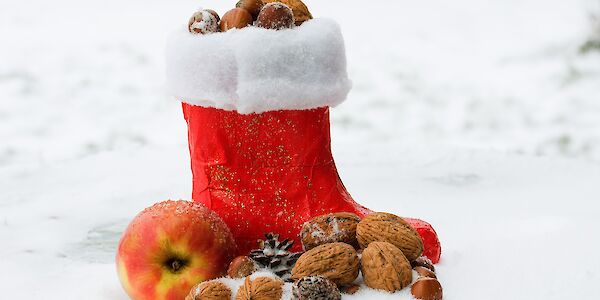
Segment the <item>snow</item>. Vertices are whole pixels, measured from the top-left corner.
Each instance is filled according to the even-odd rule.
[[[223,33],[204,35],[191,35],[186,28],[181,28],[172,34],[167,44],[167,87],[170,93],[180,100],[191,104],[237,111],[244,114],[286,109],[307,109],[328,106],[335,106],[345,100],[351,86],[346,69],[346,58],[343,38],[338,24],[334,20],[320,18],[308,21],[293,29],[279,30],[272,30],[256,27],[229,30]]]
[[[332,110],[333,150],[343,182],[355,199],[371,208],[424,219],[434,224],[443,244],[442,261],[435,267],[447,299],[595,299],[600,278],[599,198],[600,194],[600,52],[579,53],[579,48],[592,34],[589,19],[591,0],[424,1],[420,2],[381,0],[365,2],[337,0],[307,2],[314,16],[331,18],[339,23],[346,43],[348,73],[354,84],[346,102]],[[190,198],[191,184],[185,126],[179,105],[165,91],[164,45],[171,28],[186,22],[199,3],[188,0],[171,3],[155,1],[6,1],[0,11],[0,239],[0,287],[4,299],[127,299],[117,280],[113,255],[121,232],[138,212],[160,200]],[[344,299],[388,299],[392,296],[362,287],[359,294]],[[236,2],[205,0],[202,6],[224,12]],[[405,289],[396,299],[410,299]]]

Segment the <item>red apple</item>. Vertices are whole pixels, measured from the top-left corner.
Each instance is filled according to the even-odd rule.
[[[132,299],[137,300],[142,299],[146,300],[155,299],[183,300],[196,283],[226,275],[228,265],[236,253],[236,247],[232,234],[224,222],[213,211],[198,203],[181,201],[164,201],[144,210],[134,218],[124,233],[119,244],[116,259],[118,275],[125,290]]]

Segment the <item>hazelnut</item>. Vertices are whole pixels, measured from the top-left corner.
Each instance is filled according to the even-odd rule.
[[[424,267],[418,266],[413,269],[418,273],[419,277],[426,277],[433,278],[437,278],[435,273],[429,269]]]
[[[218,32],[219,28],[218,26],[219,22],[219,16],[214,11],[210,10],[202,10],[194,13],[189,20],[188,25],[188,31],[195,34],[204,34]]]
[[[292,269],[291,276],[292,280],[298,280],[306,276],[320,275],[332,281],[338,285],[345,285],[353,283],[358,276],[359,272],[359,266],[360,262],[355,250],[353,247],[344,243],[338,242],[320,245],[302,254]]]
[[[360,290],[360,286],[356,284],[352,284],[350,285],[341,287],[340,290],[342,293],[352,295],[356,293]]]
[[[442,294],[442,289],[441,285],[437,279],[433,278],[422,277],[417,280],[411,287],[411,292],[414,298],[422,300],[442,300],[443,292]]]
[[[434,265],[430,259],[424,256],[421,256],[411,262],[412,267],[414,268],[419,266],[424,267],[432,271],[433,272],[435,272],[435,268]]]
[[[221,20],[220,24],[220,28],[222,32],[224,32],[230,29],[235,28],[241,29],[252,24],[253,20],[251,14],[247,10],[240,8],[234,8],[224,14]]]
[[[220,17],[216,11],[211,9],[205,9],[204,11],[208,12],[214,16],[216,17],[217,21],[220,21]]]
[[[304,22],[314,17],[312,15],[305,4],[300,0],[262,0],[265,4],[273,2],[280,2],[286,5],[292,9],[294,16],[296,26],[300,26]]]
[[[247,10],[252,16],[255,21],[264,5],[264,3],[260,0],[240,0],[236,5],[236,7],[241,8]]]
[[[254,262],[249,257],[245,256],[238,256],[231,262],[227,271],[228,276],[232,278],[243,278],[250,275],[256,271],[256,266]]]
[[[262,28],[280,30],[280,29],[291,28],[294,26],[294,16],[292,10],[286,5],[279,2],[272,2],[264,6],[260,12],[257,19],[257,26]]]

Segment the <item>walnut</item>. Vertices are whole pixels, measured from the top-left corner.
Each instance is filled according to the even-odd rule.
[[[300,235],[305,252],[306,251],[323,244],[337,242],[343,242],[351,245],[356,248],[358,248],[358,242],[356,238],[356,229],[357,225],[360,221],[360,218],[355,214],[344,212],[340,212],[338,213],[333,213],[316,217],[303,224]]]
[[[390,292],[394,292],[402,289],[410,284],[412,280],[412,270],[410,264],[402,252],[398,248],[391,244],[386,242],[373,242],[363,251],[361,265],[361,269],[365,284],[371,288],[383,290]]]
[[[378,241],[391,243],[403,252],[410,263],[421,256],[423,252],[423,243],[418,233],[405,221],[401,218],[392,214],[379,212],[370,214],[360,221],[357,227],[357,239],[361,248],[366,248],[372,242]]]
[[[305,276],[320,275],[332,281],[338,285],[344,285],[352,283],[357,277],[359,272],[359,260],[355,249],[347,244],[338,242],[321,245],[306,252],[299,258],[292,270],[292,279],[298,280]]]
[[[228,300],[231,298],[232,294],[231,290],[223,283],[215,280],[203,282],[193,287],[188,295],[184,300]]]
[[[258,277],[253,280],[252,281],[248,275],[245,280],[244,284],[239,288],[235,300],[277,300],[282,298],[283,292],[283,281],[279,279],[270,277]]]

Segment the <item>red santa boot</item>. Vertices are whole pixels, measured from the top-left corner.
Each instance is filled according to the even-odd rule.
[[[362,217],[370,211],[354,201],[339,178],[330,148],[330,130],[329,107],[344,101],[351,85],[347,78],[344,46],[339,28],[334,22],[326,20],[314,20],[292,30],[279,31],[265,30],[244,30],[215,34],[209,38],[182,33],[175,36],[169,49],[168,79],[170,88],[176,96],[184,101],[183,110],[187,122],[193,181],[193,199],[216,211],[229,226],[237,242],[241,254],[246,255],[268,231],[295,240],[295,251],[301,247],[298,235],[303,223],[316,216],[332,212],[352,212]],[[439,241],[431,225],[419,220],[407,219],[417,230],[423,239],[427,256],[435,262],[439,259]],[[269,45],[268,50],[256,49],[256,45]]]
[[[241,114],[237,112],[184,104],[184,114],[189,126],[189,140],[194,182],[193,187],[193,199],[204,204],[218,213],[230,227],[242,251],[246,254],[266,232],[280,233],[282,237],[295,238],[299,233],[302,224],[313,217],[332,212],[346,211],[363,216],[369,211],[354,202],[339,179],[330,149],[329,108],[270,111],[258,114]]]

